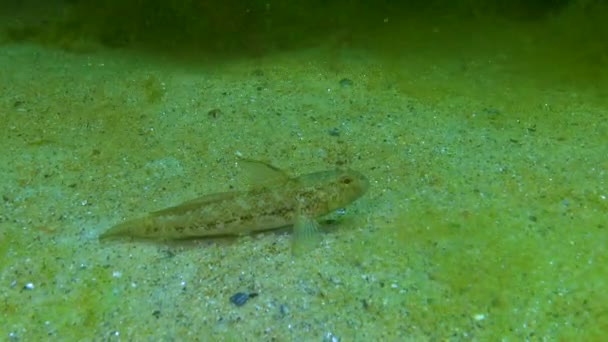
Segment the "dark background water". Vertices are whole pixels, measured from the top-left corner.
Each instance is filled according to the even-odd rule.
[[[3,1],[0,10],[3,23],[2,41],[17,41],[30,40],[77,50],[84,39],[112,47],[137,47],[159,52],[183,53],[202,52],[212,55],[259,55],[279,50],[313,46],[329,41],[340,46],[363,46],[390,50],[393,42],[398,42],[404,31],[409,29],[412,23],[426,23],[430,26],[447,21],[459,23],[460,29],[473,32],[491,25],[496,22],[507,21],[513,25],[537,23],[567,13],[574,13],[574,19],[567,22],[565,30],[573,31],[592,39],[604,39],[608,36],[606,6],[602,1],[580,0],[535,0],[453,1],[447,0],[387,1],[251,1],[232,0],[212,1],[131,1],[115,0],[87,1],[83,0],[53,1],[30,0],[26,1]]]

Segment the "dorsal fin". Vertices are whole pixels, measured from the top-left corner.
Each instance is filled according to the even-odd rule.
[[[289,180],[289,176],[282,170],[267,163],[249,159],[239,159],[238,164],[244,170],[243,177],[246,188],[257,189],[284,184],[285,182]],[[176,215],[187,212],[209,203],[231,199],[243,193],[242,191],[235,191],[231,192],[213,193],[186,201],[172,207],[156,211],[150,213],[151,216]]]
[[[244,181],[247,186],[251,188],[256,188],[280,185],[288,181],[290,177],[286,172],[270,164],[265,162],[248,159],[238,159],[238,164],[244,172],[243,175]]]

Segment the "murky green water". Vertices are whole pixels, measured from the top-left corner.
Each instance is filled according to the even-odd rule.
[[[182,26],[143,28],[136,15],[132,21],[118,19],[115,31],[99,25],[104,13],[93,15],[89,25],[67,25],[69,14],[56,23],[37,20],[59,7],[10,9],[14,19],[5,22],[0,49],[1,196],[0,223],[0,334],[7,340],[163,340],[290,341],[599,339],[608,333],[606,303],[608,195],[607,29],[601,8],[580,2],[557,6],[515,7],[490,17],[491,9],[473,6],[442,12],[415,6],[410,11],[386,6],[369,10],[362,4],[341,12],[337,2],[325,10],[296,11],[282,4],[252,5],[249,13],[232,3],[195,26],[184,12],[149,7],[151,26],[185,17]],[[363,198],[328,218],[319,247],[295,259],[290,252],[290,230],[227,239],[158,243],[136,241],[98,242],[98,235],[116,223],[205,194],[240,189],[245,182],[235,162],[242,157],[268,161],[294,175],[321,170],[350,167],[368,176],[371,188]],[[231,304],[230,297],[238,293],[256,293],[242,307]],[[191,34],[176,38],[172,48],[167,35],[190,28]],[[107,2],[106,13],[134,11]],[[239,37],[219,43],[211,37]],[[197,42],[196,31],[210,34]]]

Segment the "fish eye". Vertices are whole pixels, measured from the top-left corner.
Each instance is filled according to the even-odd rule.
[[[340,179],[340,183],[346,185],[347,185],[351,184],[353,180],[352,179],[351,177],[344,177]]]

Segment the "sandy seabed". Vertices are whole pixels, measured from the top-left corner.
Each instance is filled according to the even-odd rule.
[[[607,293],[608,187],[608,111],[601,92],[603,85],[543,82],[544,75],[522,72],[507,45],[482,51],[456,52],[440,47],[388,60],[369,51],[346,48],[330,55],[323,47],[252,58],[236,58],[217,63],[180,63],[167,58],[103,49],[74,53],[22,43],[0,46],[1,207],[0,212],[0,340],[84,340],[343,341],[587,339],[608,335]],[[180,242],[98,242],[98,235],[116,223],[205,194],[239,189],[244,184],[237,163],[239,157],[268,161],[294,175],[348,166],[365,174],[372,184],[367,194],[338,214],[330,215],[319,247],[300,257],[290,254],[290,230],[227,239]],[[231,303],[230,297],[238,292],[258,294],[240,307]]]

